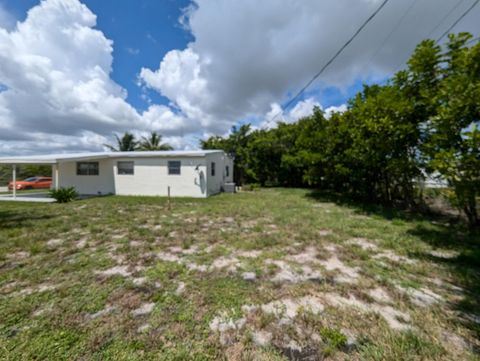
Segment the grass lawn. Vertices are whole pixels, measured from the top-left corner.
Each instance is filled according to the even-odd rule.
[[[31,204],[7,202],[0,203],[0,353],[3,360],[310,360],[478,360],[480,351],[480,237],[440,219],[427,219],[336,204],[307,190],[295,189],[263,189],[234,195],[224,194],[204,200],[175,199],[170,212],[164,198],[116,197],[95,198],[66,204]]]

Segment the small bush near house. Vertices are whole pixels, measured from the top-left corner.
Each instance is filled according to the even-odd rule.
[[[60,188],[56,190],[51,190],[50,192],[50,196],[55,199],[58,203],[67,203],[72,201],[76,199],[79,195],[77,191],[76,191],[74,187],[69,187],[67,188]]]

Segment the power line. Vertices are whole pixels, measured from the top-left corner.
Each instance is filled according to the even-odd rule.
[[[441,37],[436,40],[436,45],[442,40],[444,36],[450,32],[472,9],[480,2],[480,0],[476,0],[457,20],[443,33]],[[458,8],[458,6],[464,2],[464,0],[461,0],[456,3],[440,21],[435,28],[431,30],[427,37],[428,39],[432,35],[445,20],[449,16]],[[400,64],[395,67],[394,73],[398,72],[408,59],[411,54],[409,54]]]
[[[442,35],[438,38],[436,42],[437,44],[454,28],[465,16],[469,14],[472,9],[480,2],[480,0],[475,0],[475,2],[458,18]]]
[[[336,59],[350,44],[368,24],[380,11],[390,0],[384,0],[382,3],[364,23],[357,29],[353,35],[318,72],[309,80],[305,86],[301,88],[299,92],[289,101],[287,103],[284,107],[285,110],[304,93],[307,88],[326,70],[329,65],[333,63]],[[265,124],[265,126],[274,121],[277,117],[283,113],[283,109]]]
[[[380,46],[370,59],[367,64],[367,68],[369,67],[375,57],[378,55],[394,33],[399,27],[403,22],[408,14],[409,14],[416,4],[418,0],[413,0],[402,16],[396,24],[392,29],[388,35],[384,40]]]
[[[426,38],[430,38],[435,32],[444,22],[465,0],[459,0],[447,13],[437,24],[429,33],[426,37]]]

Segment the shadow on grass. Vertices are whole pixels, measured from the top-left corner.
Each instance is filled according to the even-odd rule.
[[[36,221],[46,220],[53,218],[55,216],[42,213],[43,214],[35,214],[34,211],[25,211],[21,212],[10,210],[0,210],[0,229],[10,229],[23,227],[28,226],[33,226]]]
[[[410,228],[405,232],[418,240],[435,248],[453,251],[459,255],[452,258],[434,256],[428,253],[408,253],[413,257],[426,260],[432,263],[447,267],[451,273],[456,285],[464,289],[463,297],[450,307],[464,316],[456,317],[453,321],[462,323],[475,333],[476,337],[480,339],[480,230],[470,230],[465,222],[455,216],[440,214],[427,210],[419,211],[397,209],[380,205],[358,202],[341,195],[317,191],[308,192],[307,197],[320,202],[330,202],[353,209],[355,213],[379,216],[387,220],[400,219],[408,222]]]
[[[419,207],[413,210],[402,208],[397,208],[393,206],[386,206],[381,204],[358,201],[347,195],[315,190],[311,190],[306,196],[311,199],[321,202],[331,202],[343,206],[347,206],[359,214],[371,215],[373,214],[389,220],[394,219],[425,221],[435,221],[438,223],[443,223],[458,224],[459,226],[463,226],[462,222],[458,216],[454,216],[450,214],[441,214],[425,207]]]

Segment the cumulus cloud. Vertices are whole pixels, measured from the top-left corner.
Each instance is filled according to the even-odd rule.
[[[304,100],[297,102],[293,108],[287,111],[283,111],[279,103],[274,103],[270,104],[270,110],[265,115],[258,127],[254,127],[254,129],[271,129],[276,127],[279,122],[288,123],[293,123],[312,114],[315,107],[317,107],[324,111],[325,116],[328,120],[334,112],[342,113],[347,110],[347,105],[343,104],[339,106],[331,106],[325,109],[323,107],[315,98],[311,97]]]
[[[285,100],[305,83],[338,49],[379,4],[380,0],[337,0],[325,1],[267,0],[263,1],[249,0],[238,1],[234,0],[213,1],[209,0],[195,0],[192,6],[187,7],[179,21],[184,28],[191,32],[195,40],[182,50],[175,49],[165,55],[157,69],[141,69],[140,77],[144,84],[167,97],[189,118],[196,119],[208,131],[223,132],[240,119],[256,117],[269,111],[271,104]],[[391,37],[387,39],[390,30],[411,3],[401,1],[389,3],[380,14],[322,76],[315,86],[337,86],[343,89],[357,80],[382,79],[402,64],[417,43],[430,33],[454,4],[455,0],[438,1],[428,0],[415,4]],[[478,32],[474,13],[457,29]],[[451,14],[432,36],[448,26],[464,9],[460,8]]]
[[[72,150],[97,150],[115,132],[134,130],[140,135],[152,129],[162,132],[173,145],[180,147],[192,147],[198,144],[198,138],[210,134],[225,134],[236,122],[254,119],[259,125],[281,111],[280,105],[292,96],[330,57],[379,4],[379,0],[301,0],[193,0],[179,20],[180,25],[192,35],[193,40],[185,49],[173,49],[160,59],[158,67],[139,69],[140,86],[155,91],[169,99],[169,105],[152,104],[146,90],[144,96],[151,106],[141,113],[128,103],[126,90],[111,79],[113,43],[96,26],[96,15],[78,0],[44,0],[30,10],[24,21],[17,22],[0,6],[0,154]],[[314,86],[318,90],[328,85],[346,89],[353,81],[381,78],[395,70],[419,41],[436,28],[433,37],[440,35],[469,5],[464,4],[437,26],[457,0],[425,0],[414,5],[410,13],[388,40],[389,32],[411,2],[389,2],[385,8]],[[321,99],[309,98],[295,104],[283,114],[283,119],[290,122],[308,114],[315,105],[320,106]],[[472,12],[455,30],[468,30],[479,36],[476,20],[480,15],[480,8]],[[325,108],[327,116],[333,111],[345,111],[345,106]],[[157,41],[147,33],[147,37],[153,42]]]
[[[173,111],[154,106],[141,115],[126,101],[127,91],[111,80],[113,43],[100,31],[95,29],[96,17],[86,6],[76,0],[47,0],[32,8],[28,13],[26,19],[10,31],[0,27],[0,83],[3,89],[0,93],[0,135],[3,153],[18,151],[28,154],[30,146],[40,152],[54,149],[93,150],[100,148],[106,140],[105,136],[131,129],[149,129],[153,126],[163,129],[180,122]]]

